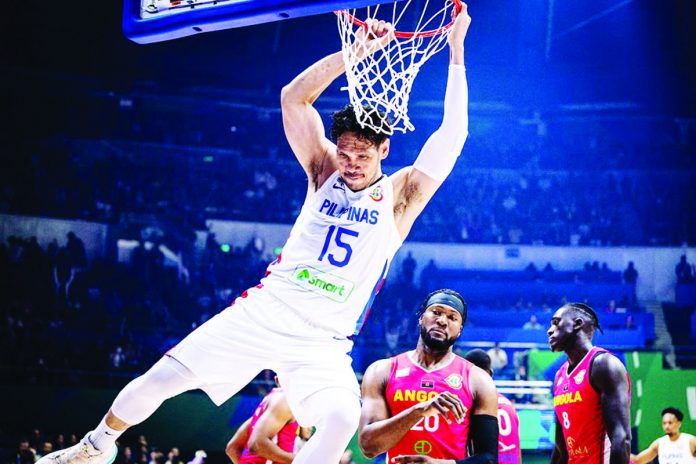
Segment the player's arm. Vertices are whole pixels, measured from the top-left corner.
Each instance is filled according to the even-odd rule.
[[[385,359],[373,363],[366,371],[363,377],[362,388],[363,403],[358,431],[360,448],[366,457],[372,458],[395,447],[408,431],[423,417],[440,414],[449,422],[463,419],[465,412],[463,405],[458,397],[448,392],[443,393],[430,400],[415,405],[394,416],[391,415],[385,392],[391,368],[391,360]]]
[[[563,433],[560,422],[556,415],[555,434],[555,446],[552,453],[550,464],[566,464],[568,461],[568,455]]]
[[[342,53],[337,51],[313,64],[282,89],[281,96],[281,106],[285,135],[295,155],[308,176],[311,188],[317,189],[329,174],[335,170],[335,145],[325,135],[325,129],[320,115],[313,105],[316,100],[329,85],[345,71]],[[372,53],[385,45],[392,37],[390,25],[381,21],[369,23],[370,32],[375,38],[367,40],[365,47],[359,48],[365,53]],[[360,34],[369,33],[361,29]]]
[[[441,125],[429,138],[421,150],[413,166],[404,168],[392,176],[395,193],[395,202],[394,209],[397,227],[403,240],[406,237],[416,219],[452,170],[463,148],[468,132],[468,93],[464,62],[464,41],[471,19],[468,14],[466,5],[462,3],[462,9],[455,19],[453,29],[449,38],[450,60],[444,106],[444,113]]]
[[[659,441],[655,439],[648,448],[636,455],[630,454],[630,460],[635,464],[646,464],[651,462],[658,456],[659,450]]]
[[[297,431],[297,435],[294,444],[294,454],[297,455],[302,448],[311,437],[314,430],[310,427],[299,427]]]
[[[329,154],[335,150],[334,144],[326,138],[324,126],[320,115],[314,107],[313,103],[331,82],[344,72],[344,66],[340,51],[324,58],[309,67],[283,88],[281,94],[281,104],[283,124],[286,137],[291,148],[309,178],[310,186],[314,190],[318,189],[323,181],[324,171],[330,171],[333,166],[332,158]]]
[[[257,421],[249,437],[248,448],[252,453],[272,461],[284,463],[291,463],[293,459],[293,454],[282,449],[275,443],[273,442],[273,438],[279,433],[284,426],[294,419],[287,401],[284,394],[278,393],[270,398],[267,408]]]
[[[631,437],[629,412],[630,408],[630,400],[628,379],[626,370],[622,363],[613,355],[606,353],[597,356],[593,361],[590,380],[592,385],[599,394],[603,420],[611,444],[610,459],[610,464],[628,464],[630,457],[630,447]]]
[[[234,464],[238,464],[241,458],[242,453],[248,441],[251,418],[249,418],[240,426],[226,445],[225,452],[232,462]]]
[[[469,381],[473,399],[473,403],[469,426],[469,438],[473,451],[473,455],[463,460],[459,460],[456,464],[498,464],[498,441],[499,437],[498,414],[498,399],[497,390],[491,376],[478,367],[473,367],[470,372]]]

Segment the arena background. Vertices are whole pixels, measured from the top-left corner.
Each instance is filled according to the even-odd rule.
[[[327,14],[195,36],[157,44],[136,45],[121,32],[121,6],[115,2],[83,3],[9,1],[0,17],[1,180],[0,203],[0,460],[17,462],[17,445],[24,436],[37,448],[61,434],[82,436],[102,415],[118,390],[185,334],[255,282],[282,245],[302,199],[305,182],[283,136],[279,110],[279,89],[310,63],[340,47],[334,16]],[[543,330],[522,328],[533,314],[545,329],[552,311],[565,300],[586,300],[596,308],[608,333],[595,340],[623,357],[633,381],[634,452],[661,434],[659,411],[670,404],[685,411],[684,431],[696,434],[696,288],[693,265],[696,260],[696,57],[693,1],[470,1],[472,23],[465,53],[470,92],[470,136],[456,169],[418,222],[396,260],[353,354],[358,374],[374,360],[412,347],[416,336],[412,310],[429,290],[446,285],[461,291],[470,305],[470,318],[457,351],[500,343],[510,361],[496,376],[512,392],[523,419],[525,462],[547,461],[553,435],[552,414],[544,387],[561,361],[548,350]],[[124,436],[124,445],[146,435],[148,450],[181,447],[184,463],[199,449],[206,449],[210,462],[224,462],[223,446],[236,427],[251,413],[270,383],[268,373],[219,409],[199,393],[190,393],[167,403],[152,419]],[[412,92],[411,113],[417,131],[395,136],[385,170],[389,173],[414,160],[421,145],[439,122],[447,56],[443,51],[424,66]],[[317,103],[324,118],[346,102],[340,78]],[[355,462],[365,461],[353,445]],[[638,275],[625,272],[632,261]]]

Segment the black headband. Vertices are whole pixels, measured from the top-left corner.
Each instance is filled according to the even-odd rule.
[[[466,319],[465,309],[462,300],[456,296],[445,292],[438,292],[429,297],[424,307],[427,308],[436,304],[448,306],[458,311],[462,317],[462,319]]]

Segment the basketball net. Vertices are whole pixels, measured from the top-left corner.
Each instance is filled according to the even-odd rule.
[[[338,27],[342,43],[342,52],[348,85],[341,90],[347,90],[358,121],[361,127],[369,127],[377,132],[392,135],[395,130],[405,132],[415,130],[408,115],[409,97],[413,83],[422,65],[432,56],[444,48],[451,30],[451,10],[460,5],[460,0],[395,1],[392,5],[379,5],[367,8],[366,18],[385,19],[392,24],[395,37],[384,48],[366,56],[360,50],[364,50],[369,34],[356,34],[366,24],[355,17],[356,10],[343,10],[336,12],[338,19]],[[417,21],[413,32],[398,32],[399,21],[414,20],[414,16]],[[392,120],[391,127],[383,122],[377,110],[387,114]],[[436,7],[427,8],[429,3],[445,4],[433,14]],[[422,12],[416,10],[422,5]]]

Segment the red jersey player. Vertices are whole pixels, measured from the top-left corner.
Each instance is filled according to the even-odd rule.
[[[498,392],[498,414],[499,430],[498,453],[498,464],[522,464],[519,431],[519,418],[512,402],[506,397]],[[464,358],[469,361],[486,372],[492,377],[491,358],[485,351],[478,349],[470,350]]]
[[[265,464],[269,462],[278,463],[291,463],[294,456],[295,439],[298,431],[298,425],[293,416],[282,388],[274,388],[262,401],[255,411],[252,417],[243,424],[227,445],[226,452],[234,464]]]
[[[568,358],[556,374],[553,391],[557,422],[556,427],[556,445],[552,455],[551,463],[586,464],[629,464],[631,435],[629,414],[630,402],[630,381],[625,367],[615,356],[603,349],[592,345],[592,340],[595,328],[601,330],[597,316],[589,306],[581,303],[569,303],[559,308],[553,316],[548,333],[551,350],[565,352]]]
[[[366,371],[362,383],[363,405],[359,429],[359,442],[364,454],[371,458],[386,451],[388,463],[497,463],[498,426],[497,421],[498,400],[495,387],[490,376],[466,360],[452,353],[452,346],[461,333],[467,312],[466,304],[459,294],[450,290],[439,290],[429,295],[420,307],[419,314],[420,336],[415,350],[373,363]],[[475,454],[467,455],[467,444],[470,440]]]

